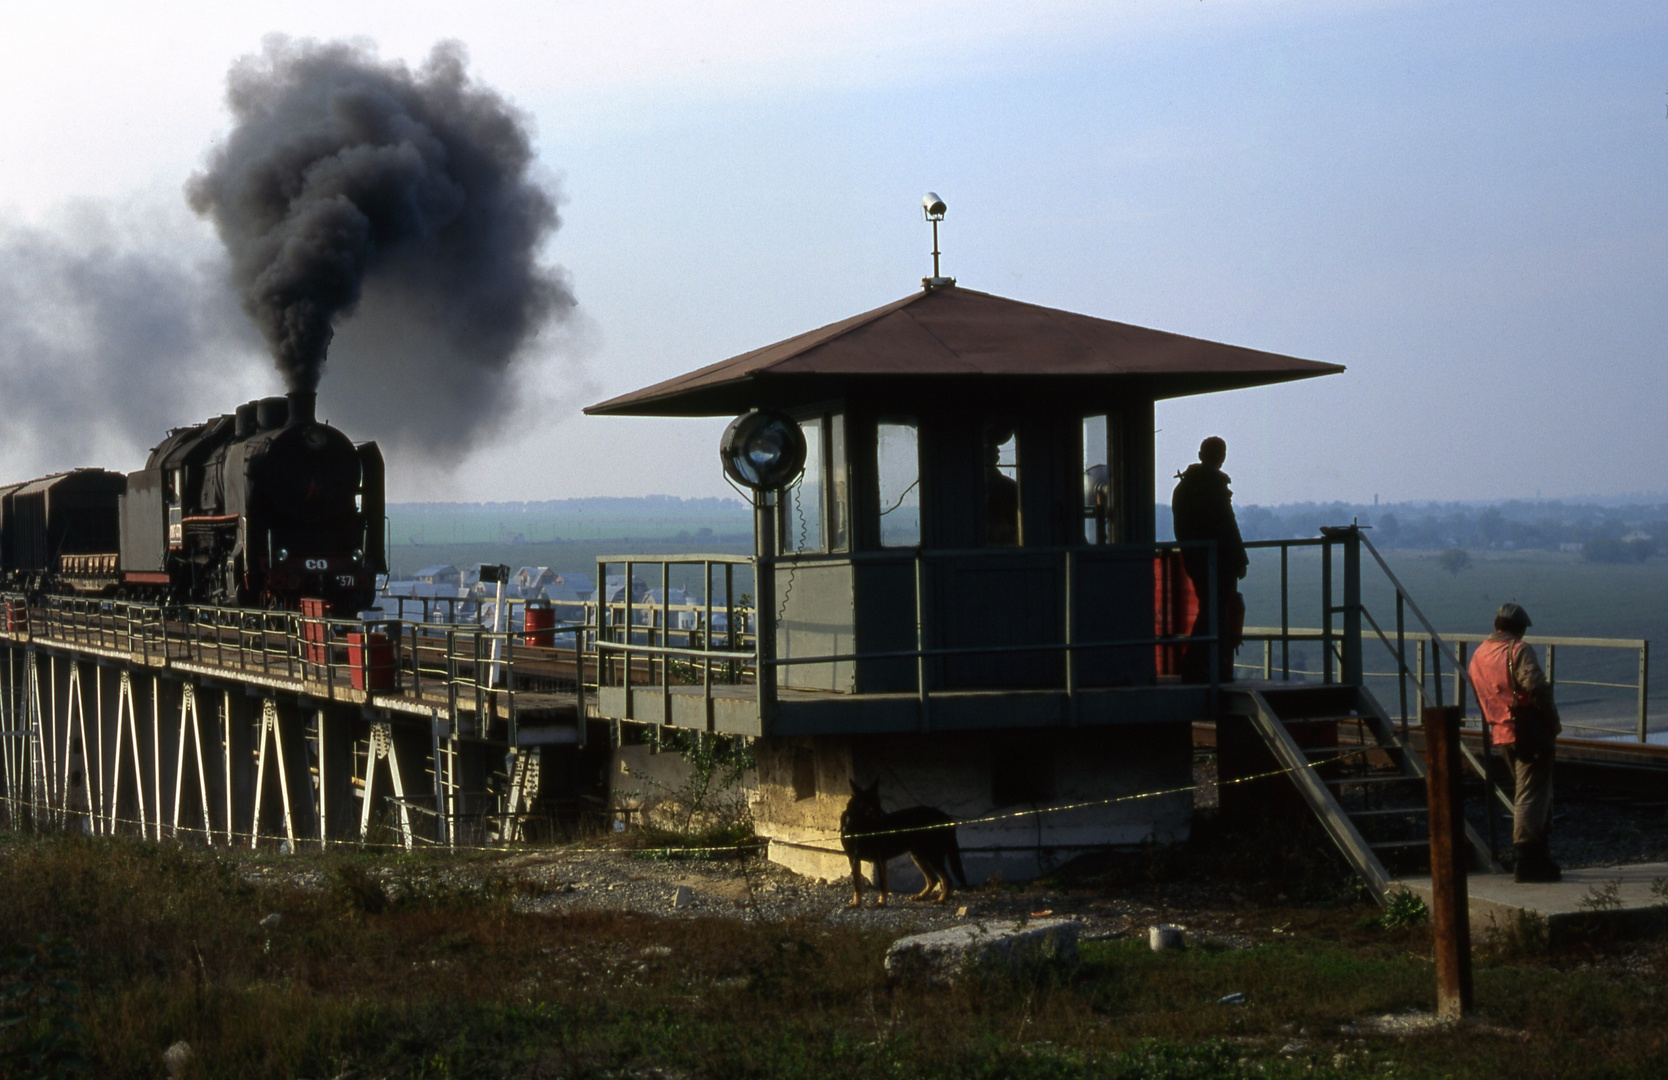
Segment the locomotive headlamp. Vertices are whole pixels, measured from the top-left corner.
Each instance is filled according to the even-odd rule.
[[[803,470],[807,453],[805,438],[798,424],[791,418],[779,412],[761,411],[740,416],[728,426],[721,440],[720,454],[724,471],[733,480],[754,490],[777,490],[791,483]]]

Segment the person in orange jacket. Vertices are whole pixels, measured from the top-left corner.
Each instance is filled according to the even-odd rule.
[[[1532,621],[1520,605],[1508,602],[1499,608],[1494,623],[1494,632],[1477,647],[1468,667],[1472,687],[1489,728],[1491,743],[1501,751],[1515,782],[1513,840],[1515,852],[1514,879],[1519,882],[1555,882],[1561,879],[1561,870],[1549,854],[1549,837],[1552,818],[1553,774],[1555,738],[1562,728],[1551,690],[1532,648],[1521,641]],[[1524,728],[1526,724],[1542,725],[1539,731]]]

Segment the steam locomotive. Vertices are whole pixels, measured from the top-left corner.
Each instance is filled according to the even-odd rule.
[[[374,441],[357,446],[340,431],[315,419],[315,394],[296,392],[240,405],[234,413],[171,431],[151,452],[143,469],[127,475],[96,469],[82,469],[0,488],[0,587],[26,592],[116,596],[232,606],[297,609],[303,597],[323,600],[332,614],[349,615],[374,603],[376,573],[386,573],[384,462]]]

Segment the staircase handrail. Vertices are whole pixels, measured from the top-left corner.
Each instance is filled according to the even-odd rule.
[[[1441,706],[1442,679],[1438,651],[1447,655],[1457,677],[1475,689],[1464,666],[1460,663],[1454,650],[1438,633],[1368,538],[1356,527],[1355,534],[1375,560],[1401,600],[1427,632],[1432,645],[1434,673],[1434,702],[1420,681],[1416,681],[1415,688],[1422,702]],[[1460,751],[1467,764],[1482,780],[1497,800],[1509,811],[1514,809],[1513,801],[1492,778],[1484,762],[1461,740]],[[1404,656],[1391,646],[1384,632],[1366,611],[1363,603],[1362,611],[1385,647],[1396,659],[1400,677],[1411,675]],[[1483,726],[1485,758],[1489,749],[1487,723]],[[1491,814],[1489,821],[1492,847],[1493,821]]]
[[[1459,662],[1456,654],[1421,611],[1409,592],[1401,583],[1377,549],[1366,536],[1358,533],[1361,542],[1373,557],[1398,594],[1430,636],[1433,649],[1439,649],[1447,655],[1456,672],[1469,685],[1469,674]],[[1437,703],[1440,704],[1440,682],[1438,682]]]

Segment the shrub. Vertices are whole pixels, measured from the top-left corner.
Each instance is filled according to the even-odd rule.
[[[1459,548],[1451,548],[1442,552],[1438,557],[1438,566],[1456,577],[1461,571],[1470,569],[1472,562],[1468,552]]]
[[[1625,541],[1610,537],[1599,537],[1588,541],[1582,546],[1582,556],[1585,561],[1616,564],[1630,562],[1642,562],[1656,551],[1655,541],[1643,540]]]

